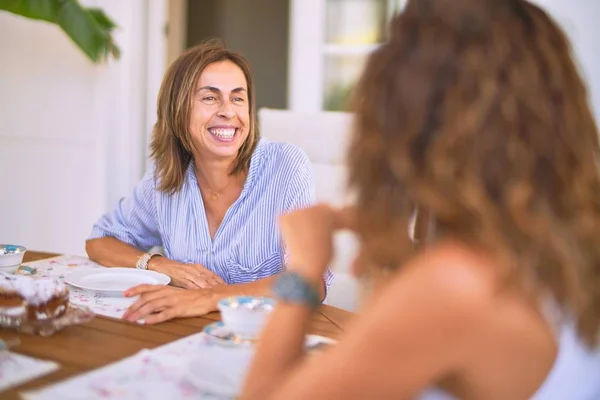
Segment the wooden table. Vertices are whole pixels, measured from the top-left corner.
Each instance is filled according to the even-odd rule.
[[[200,332],[207,325],[220,318],[220,314],[216,312],[200,317],[174,320],[154,325],[140,325],[120,320],[98,316],[86,324],[68,327],[49,337],[30,336],[9,330],[0,330],[0,338],[7,339],[18,337],[22,343],[13,349],[15,352],[37,358],[54,361],[60,364],[60,370],[7,391],[0,393],[1,399],[20,399],[18,392],[44,386],[90,370],[98,368],[132,355],[145,348],[155,348],[185,336]],[[353,314],[324,304],[313,317],[310,333],[336,338],[343,332],[343,329]],[[58,254],[28,251],[23,262],[29,262],[54,256]]]

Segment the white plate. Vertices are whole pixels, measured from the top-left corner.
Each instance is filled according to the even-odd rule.
[[[75,287],[86,290],[109,296],[123,296],[123,292],[130,288],[141,284],[166,285],[170,282],[170,277],[164,274],[153,271],[130,268],[96,268],[73,272],[65,277],[65,282]]]

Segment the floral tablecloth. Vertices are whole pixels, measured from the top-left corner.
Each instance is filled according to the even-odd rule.
[[[250,349],[244,348],[229,349],[212,345],[204,333],[193,335],[154,350],[143,350],[135,355],[100,369],[76,377],[38,391],[24,394],[24,398],[31,400],[40,400],[59,399],[64,400],[87,399],[159,400],[166,399],[226,399],[233,398],[238,390],[252,353]],[[195,379],[202,376],[202,380]]]
[[[225,347],[216,343],[205,333],[198,333],[151,350],[144,350],[123,360],[93,371],[36,391],[26,393],[22,396],[28,400],[44,400],[59,399],[63,400],[94,399],[144,400],[183,399],[232,399],[238,396],[241,390],[246,373],[254,351],[252,347],[247,346],[235,347]],[[315,335],[308,335],[306,339],[307,350],[321,343],[331,343],[330,339]]]
[[[85,257],[70,255],[62,255],[56,257],[25,263],[18,269],[17,274],[30,275],[41,277],[52,277],[64,281],[64,277],[70,273],[80,269],[89,268],[106,268],[101,265],[94,262]],[[95,314],[116,318],[121,318],[125,311],[135,300],[134,298],[112,297],[108,297],[79,289],[70,286],[70,301],[74,304],[83,305],[89,307]]]
[[[160,400],[171,398],[176,399],[233,399],[239,394],[246,372],[254,351],[252,346],[227,347],[217,343],[203,331],[151,350],[144,350],[130,357],[104,367],[39,390],[24,393],[23,398],[31,400],[48,400],[52,399],[71,400],[79,399]],[[52,277],[62,280],[71,272],[84,268],[105,268],[84,257],[68,255],[22,264],[17,273],[43,277]],[[128,306],[133,303],[135,299],[106,297],[71,287],[71,302],[89,307],[97,314],[111,317],[120,318]],[[308,335],[306,341],[307,349],[316,348],[319,343],[331,343],[330,339],[314,335]],[[41,370],[58,367],[38,360],[37,368]],[[26,364],[32,360],[19,355],[13,355]],[[13,373],[17,366],[13,364]],[[4,378],[0,373],[0,382]]]
[[[41,360],[4,350],[0,351],[0,392],[23,383],[47,374],[54,371],[60,367],[57,363],[49,361]]]

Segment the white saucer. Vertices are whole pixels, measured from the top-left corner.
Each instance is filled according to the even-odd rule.
[[[204,332],[213,342],[227,347],[251,346],[256,342],[257,338],[243,338],[235,334],[228,329],[221,320],[210,324],[204,328]],[[315,353],[324,349],[336,343],[336,341],[332,339],[318,335],[306,335],[305,344],[305,349],[310,353]]]
[[[123,296],[124,291],[140,284],[163,285],[167,285],[170,281],[170,277],[164,274],[153,271],[130,268],[94,268],[77,271],[65,276],[65,282],[75,287],[107,296],[119,297]]]
[[[242,346],[247,346],[252,345],[255,341],[255,339],[249,338],[243,338],[237,335],[227,328],[222,321],[218,321],[206,326],[204,329],[204,331],[212,341],[218,344],[229,347]]]

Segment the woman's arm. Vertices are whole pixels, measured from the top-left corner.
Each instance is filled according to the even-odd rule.
[[[138,258],[152,247],[162,245],[158,225],[158,221],[155,200],[156,191],[154,173],[154,168],[150,168],[139,183],[135,187],[131,196],[121,199],[113,211],[102,216],[94,226],[90,237],[86,242],[86,250],[90,259],[106,266],[135,267]]]
[[[148,270],[159,272],[168,275],[171,279],[171,285],[188,289],[209,288],[215,286],[224,284],[223,279],[219,276],[205,267],[199,264],[187,264],[168,259],[162,256],[160,257],[154,257],[149,260],[147,266]],[[145,253],[138,249],[113,237],[105,237],[101,238],[88,240],[86,243],[86,251],[90,254],[90,258],[108,267],[135,267],[138,259]]]
[[[94,225],[91,236],[86,242],[86,250],[90,259],[109,267],[135,267],[140,257],[154,246],[162,245],[156,206],[156,187],[153,167],[146,172],[142,180],[136,185],[131,196],[120,200],[113,211],[105,215]],[[190,289],[194,288],[207,288],[224,283],[221,277],[199,264],[186,264],[162,257],[152,257],[147,264],[148,269],[167,274],[171,279],[171,285]]]
[[[186,290],[170,287],[150,285],[140,285],[125,292],[126,297],[140,296],[133,305],[129,307],[123,318],[132,321],[144,320],[146,324],[159,323],[174,318],[199,316],[218,310],[217,305],[220,300],[227,297],[240,295],[257,296],[270,296],[273,283],[278,276],[272,276],[252,282],[230,285],[219,285],[206,289]],[[320,298],[322,302],[325,297],[325,282],[323,278],[318,285]]]
[[[135,267],[137,261],[144,253],[144,252],[133,246],[114,237],[107,236],[99,238],[89,239],[86,242],[86,251],[90,259],[107,267]]]
[[[294,169],[294,173],[289,177],[287,187],[285,192],[283,209],[281,213],[283,215],[312,206],[316,205],[316,188],[314,172],[312,164],[309,158],[302,152],[298,149],[300,155],[297,160],[297,168]],[[328,267],[323,274],[323,300],[326,298],[328,287],[332,284],[334,277],[333,273]],[[340,218],[349,223],[352,220],[353,208],[349,207],[339,213]],[[287,267],[289,260],[289,255],[285,248],[285,243],[283,243],[284,263]],[[338,229],[353,229],[348,225],[338,227]]]
[[[303,356],[303,344],[311,314],[304,306],[284,303],[278,304],[260,340],[255,358],[246,381],[243,399],[370,398],[409,398],[427,386],[432,385],[448,372],[460,370],[464,357],[468,356],[477,327],[490,311],[493,291],[492,279],[481,267],[450,247],[417,259],[403,269],[355,322],[338,343],[321,355],[307,358]]]
[[[275,281],[280,275],[276,275],[246,283],[214,287],[212,289],[215,301],[215,309],[219,300],[231,296],[238,296],[242,295],[255,296],[270,296],[272,293],[271,289]],[[325,298],[325,280],[323,277],[318,284],[318,292],[322,302]]]

